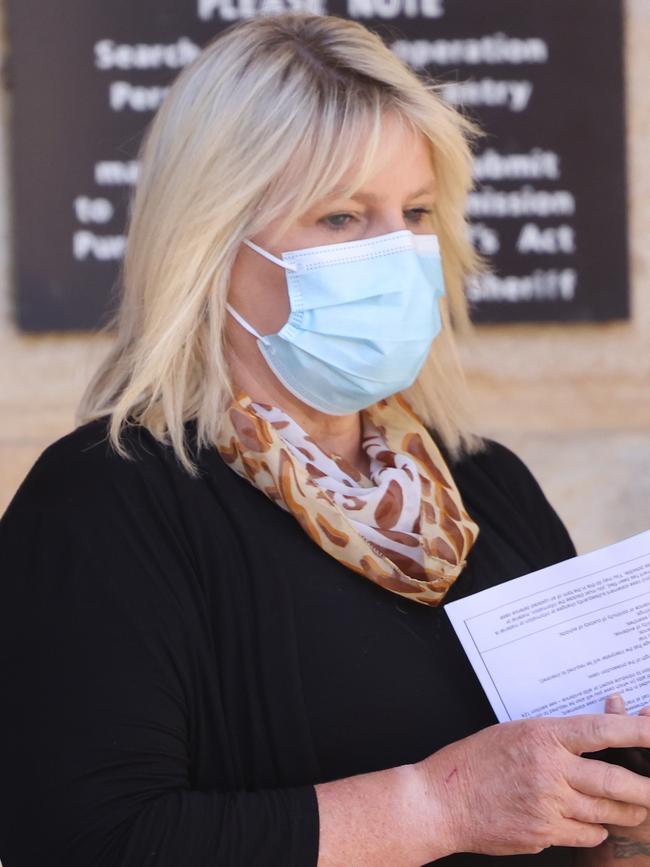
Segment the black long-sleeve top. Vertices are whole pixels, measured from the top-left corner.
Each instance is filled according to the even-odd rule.
[[[39,458],[13,500],[0,526],[0,861],[9,867],[316,867],[320,826],[315,783],[413,762],[496,721],[443,610],[401,598],[344,567],[314,544],[291,516],[228,467],[214,449],[200,453],[200,478],[191,478],[145,430],[130,428],[125,440],[135,459],[123,460],[107,446],[104,422],[93,422],[54,443]],[[488,451],[453,462],[444,451],[468,512],[481,527],[467,564],[445,602],[576,555],[569,534],[524,463],[504,446],[490,440]],[[569,864],[572,850],[553,849],[540,855],[503,859],[460,854],[437,862],[464,865]]]

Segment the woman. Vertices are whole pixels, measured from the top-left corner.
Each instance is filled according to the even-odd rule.
[[[470,433],[451,327],[468,324],[461,283],[478,265],[464,234],[464,199],[470,184],[469,126],[362,25],[332,17],[295,14],[245,21],[220,36],[179,76],[143,141],[140,178],[132,205],[116,344],[83,398],[79,428],[44,451],[3,520],[1,768],[0,853],[6,867],[65,863],[66,867],[261,865],[278,866],[424,865],[453,855],[463,865],[500,861],[562,864],[604,840],[608,822],[630,829],[644,820],[650,801],[650,782],[637,773],[580,755],[610,747],[650,747],[650,720],[618,714],[495,724],[494,717],[448,624],[441,603],[575,555],[569,536],[526,466],[505,447]]]

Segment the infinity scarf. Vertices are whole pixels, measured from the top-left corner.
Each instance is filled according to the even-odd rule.
[[[361,411],[362,446],[369,458],[370,478],[341,457],[320,447],[292,418],[278,408],[252,401],[247,395],[238,394],[227,411],[217,448],[231,468],[262,491],[266,496],[293,515],[313,541],[347,567],[392,592],[428,606],[438,606],[465,565],[468,554],[480,531],[465,510],[459,492],[436,444],[402,395],[394,395]]]

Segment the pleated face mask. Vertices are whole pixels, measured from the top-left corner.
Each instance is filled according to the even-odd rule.
[[[303,402],[325,413],[339,415],[356,412],[413,384],[441,327],[439,299],[445,292],[438,237],[434,234],[415,234],[407,229],[365,239],[283,252],[281,260],[247,239],[247,245],[285,269],[291,315],[276,334],[261,335],[228,303],[227,309],[245,329],[255,336],[265,361],[283,385]]]

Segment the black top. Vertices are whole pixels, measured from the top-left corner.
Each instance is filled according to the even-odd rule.
[[[403,599],[345,568],[315,545],[292,517],[228,467],[215,449],[202,452],[198,480],[184,473],[169,450],[140,429],[130,429],[125,440],[138,458],[123,460],[106,445],[103,422],[83,426],[49,447],[31,470],[0,524],[0,859],[5,867],[129,867],[316,867],[318,851],[318,805],[313,784],[420,760],[439,748],[497,721],[443,611]],[[490,440],[488,451],[453,463],[444,451],[467,510],[481,530],[463,573],[446,597],[446,602],[576,555],[569,535],[525,464],[506,447]],[[509,859],[459,855],[435,863],[465,865],[569,864],[573,850],[557,850]]]

